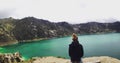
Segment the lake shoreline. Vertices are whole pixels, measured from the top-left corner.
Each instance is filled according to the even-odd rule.
[[[29,40],[17,41],[18,40],[14,41],[4,42],[0,42],[0,46],[2,47],[5,46],[12,45],[20,43],[27,43],[36,42],[37,41],[51,39],[49,38],[40,38],[38,39]]]
[[[6,42],[0,42],[0,47],[11,45],[16,44],[18,43],[17,39],[16,41],[12,41]]]
[[[43,40],[51,39],[56,38],[67,37],[65,36],[60,36],[56,37],[46,38],[41,38],[29,40],[25,40],[19,41],[17,40],[5,42],[0,42],[0,47],[5,46],[12,45],[20,43],[29,43],[38,41]],[[91,35],[96,35],[107,34],[111,34],[109,33],[96,33],[92,34],[78,34],[78,36]],[[66,36],[71,36],[69,35],[68,35]]]
[[[0,47],[11,45],[17,44],[20,43],[31,43],[42,40],[45,40],[57,38],[65,37],[67,36],[58,36],[60,37],[55,37],[45,38],[41,38],[29,40],[27,40],[17,41],[19,40],[5,42],[0,42]],[[68,36],[70,36],[69,34]]]

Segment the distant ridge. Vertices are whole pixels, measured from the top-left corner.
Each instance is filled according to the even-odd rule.
[[[0,19],[0,40],[1,44],[3,42],[20,41],[25,41],[27,40],[42,39],[46,38],[59,37],[71,35],[74,32],[78,34],[94,34],[98,33],[96,34],[101,33],[112,33],[112,32],[116,33],[120,33],[120,22],[118,21],[116,21],[112,23],[107,23],[91,22],[86,23],[74,24],[70,24],[66,22],[62,22],[54,23],[56,22],[51,22],[47,20],[42,19],[38,19],[34,17],[26,17],[22,19],[14,19],[10,17],[11,18]]]

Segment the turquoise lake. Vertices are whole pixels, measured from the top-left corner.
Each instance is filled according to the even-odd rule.
[[[68,53],[68,48],[70,43],[72,42],[71,37],[63,37],[61,38],[57,38],[45,40],[36,41],[28,43],[21,43],[7,46],[1,47],[0,48],[0,53],[13,53],[19,51],[22,55],[24,57],[27,59],[32,57],[36,57],[37,55],[37,57],[50,56],[58,56],[62,57],[69,58]],[[106,34],[92,35],[82,35],[78,36],[79,40],[79,42],[83,45],[84,49],[84,57],[99,56],[109,56],[114,57],[120,59],[120,33],[108,33],[110,34]]]

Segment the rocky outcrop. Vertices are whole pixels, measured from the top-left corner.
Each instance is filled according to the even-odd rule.
[[[23,62],[22,56],[18,53],[20,52],[16,52],[16,53],[11,54],[13,53],[8,53],[0,54],[0,63],[14,63]]]
[[[101,56],[99,57],[95,57],[83,58],[82,61],[84,63],[120,63],[120,60],[110,57],[106,56]],[[71,63],[69,59],[60,58],[52,57],[47,57],[37,58],[38,57],[34,58],[36,60],[34,61],[32,62],[34,63]]]
[[[93,57],[83,58],[83,62],[86,63],[120,63],[120,60],[112,57],[105,56],[101,56],[99,57]]]
[[[23,59],[19,52],[14,53],[12,54],[13,53],[8,53],[0,54],[0,63],[71,63],[70,59],[66,59],[61,57],[55,57],[51,56],[47,57],[34,57],[30,59],[26,60]],[[101,56],[97,57],[90,57],[82,58],[82,62],[85,63],[120,63],[120,59],[119,61],[118,59],[106,56]]]

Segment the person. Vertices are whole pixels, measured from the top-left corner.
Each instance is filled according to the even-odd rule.
[[[82,58],[84,53],[83,48],[83,46],[79,43],[77,35],[74,33],[72,35],[72,42],[69,46],[69,55],[72,63],[82,63],[81,58]]]

